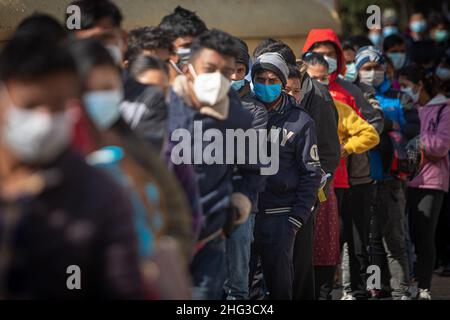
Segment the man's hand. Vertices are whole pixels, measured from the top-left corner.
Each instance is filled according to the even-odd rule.
[[[350,155],[349,154],[345,149],[343,145],[340,146],[341,152],[341,158],[346,158]]]
[[[252,205],[251,202],[248,197],[241,193],[233,193],[231,196],[231,205],[237,208],[239,212],[239,217],[236,221],[235,224],[240,224],[244,223],[248,219],[251,209]]]

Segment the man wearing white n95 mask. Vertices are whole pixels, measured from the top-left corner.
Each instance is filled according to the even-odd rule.
[[[129,298],[144,298],[144,292],[138,267],[136,239],[134,232],[130,204],[120,188],[102,173],[91,167],[78,155],[70,147],[76,112],[80,99],[81,88],[73,60],[67,52],[44,36],[16,35],[6,45],[0,56],[0,192],[0,254],[1,258],[0,287],[0,297],[10,299],[60,299],[94,297],[122,299]],[[68,266],[76,265],[82,271],[80,279],[83,290],[71,290],[67,277]],[[120,258],[114,253],[118,247],[121,251]],[[81,232],[73,233],[74,228]]]
[[[210,129],[220,133],[225,143],[226,129],[241,129],[245,131],[251,127],[251,114],[243,109],[237,93],[231,89],[230,79],[235,70],[235,64],[239,51],[236,40],[227,33],[217,30],[210,30],[195,39],[191,47],[192,52],[186,73],[175,78],[172,89],[169,94],[169,115],[168,124],[170,137],[176,129],[183,129],[195,134],[194,127],[200,123],[204,132]],[[203,160],[193,162],[200,190],[200,200],[204,214],[204,222],[196,248],[197,250],[191,266],[191,270],[195,288],[206,294],[199,298],[219,299],[222,297],[225,278],[225,241],[222,234],[229,236],[235,225],[245,222],[258,192],[262,186],[259,168],[245,165],[237,165],[242,177],[242,182],[237,189],[232,182],[232,174],[237,164],[216,163],[208,164]],[[197,153],[195,142],[191,148],[193,158],[203,154],[208,144],[202,143]],[[224,160],[233,151],[222,147]],[[233,153],[235,159],[242,150]]]

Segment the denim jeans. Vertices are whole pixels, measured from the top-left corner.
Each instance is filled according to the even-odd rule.
[[[223,296],[223,285],[226,276],[225,263],[225,240],[221,235],[206,244],[194,257],[190,268],[194,286],[193,291],[193,298],[200,300],[220,300]]]
[[[249,269],[251,245],[253,238],[253,233],[255,214],[250,214],[248,220],[244,223],[238,226],[236,229],[226,241],[226,250],[227,280],[225,281],[224,288],[227,300],[247,300],[249,297]]]

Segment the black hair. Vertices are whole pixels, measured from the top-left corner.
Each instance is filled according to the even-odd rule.
[[[438,57],[438,51],[435,44],[432,40],[427,39],[418,41],[412,43],[409,49],[410,57],[412,62],[424,65],[429,64],[436,61]]]
[[[312,51],[317,48],[323,46],[332,46],[335,50],[337,55],[338,53],[339,55],[339,49],[336,44],[335,42],[328,40],[324,40],[326,41],[319,41],[314,43],[308,50],[308,51]]]
[[[414,8],[414,9],[410,15],[409,17],[410,19],[412,15],[416,15],[419,14],[423,15],[424,18],[426,18],[426,16],[424,12],[423,11],[416,8]]]
[[[162,60],[155,56],[151,56],[139,55],[130,61],[129,72],[132,77],[136,78],[144,72],[148,70],[158,70],[163,71],[167,76],[169,72],[167,64],[162,61]]]
[[[55,42],[49,42],[46,36],[36,34],[32,36],[25,34],[16,34],[5,46],[0,54],[0,81],[6,81],[11,79],[26,80],[33,80],[53,74],[63,72],[72,73],[77,74],[76,66],[73,59],[66,48]]]
[[[433,75],[427,74],[425,69],[421,66],[417,64],[411,64],[399,70],[399,76],[403,76],[408,80],[417,85],[421,80],[425,90],[430,97],[433,97],[436,93],[436,89],[438,85],[437,81]]]
[[[237,37],[234,37],[237,43],[239,50],[240,48],[238,56],[236,60],[236,63],[241,63],[245,65],[246,75],[249,71],[250,58],[249,53],[248,46],[245,41]]]
[[[183,37],[188,36],[196,37],[208,30],[206,24],[198,17],[196,13],[188,10],[180,6],[177,6],[172,13],[163,17],[159,25],[160,28],[164,30],[169,32],[173,36],[173,40],[179,37]]]
[[[142,27],[130,31],[128,41],[128,46],[127,50],[125,54],[125,60],[130,60],[134,58],[140,54],[144,50],[167,49],[171,54],[173,51],[172,38],[170,34],[159,27]]]
[[[438,25],[443,24],[448,28],[449,26],[449,22],[445,16],[442,13],[438,12],[432,12],[429,16],[428,20],[429,22],[429,29],[433,29],[438,26]]]
[[[323,56],[323,55],[313,52],[309,51],[304,54],[302,58],[303,62],[308,66],[312,66],[318,64],[324,66],[328,70],[329,65],[328,64],[328,63]]]
[[[268,52],[276,52],[280,54],[288,65],[296,65],[296,57],[293,51],[287,44],[280,40],[277,40],[270,38],[269,39],[263,40],[253,52],[253,57],[256,58],[261,55]]]
[[[121,27],[123,17],[119,9],[116,4],[109,0],[76,0],[69,5],[75,5],[80,8],[81,18],[81,29],[83,30],[93,28],[100,19],[109,18],[115,27]],[[67,13],[65,21],[70,17]]]
[[[292,65],[288,65],[289,72],[288,77],[288,79],[296,78],[300,80],[302,79],[302,75],[300,71],[296,66]]]
[[[64,40],[66,36],[66,29],[56,19],[49,15],[44,13],[36,12],[22,20],[16,29],[15,34],[20,35],[29,36],[33,36],[37,34],[45,36],[48,40],[46,41],[56,42],[60,42]]]
[[[393,35],[390,35],[383,40],[383,51],[385,52],[391,48],[395,46],[405,44],[405,42],[404,38],[400,35],[396,34],[391,34]]]
[[[278,41],[272,38],[267,38],[263,40],[262,40],[254,50],[252,55],[255,60],[256,58],[264,53],[268,52],[269,51],[265,51],[268,46],[272,44],[277,42]]]
[[[345,40],[341,42],[342,49],[345,50],[351,50],[356,52],[354,43],[350,40]]]
[[[76,40],[68,44],[68,49],[71,54],[74,58],[78,72],[80,76],[82,83],[84,83],[88,77],[94,67],[101,66],[109,66],[115,68],[119,70],[117,66],[112,57],[108,51],[102,44],[99,40],[92,38],[88,38],[86,39]]]
[[[191,46],[191,61],[195,59],[196,55],[204,48],[212,49],[222,55],[236,58],[238,57],[240,48],[235,38],[229,34],[223,31],[215,29],[206,32],[201,35],[194,40]]]
[[[350,37],[349,40],[352,41],[355,51],[357,51],[361,48],[367,46],[373,46],[373,45],[369,38],[365,35],[357,35]]]

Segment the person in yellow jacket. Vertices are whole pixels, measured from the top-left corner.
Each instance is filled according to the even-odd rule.
[[[378,145],[380,139],[378,134],[374,127],[359,116],[353,108],[346,104],[337,100],[334,100],[335,105],[338,112],[338,133],[342,149],[342,156],[347,156],[350,154],[355,153],[359,154],[369,150]]]

